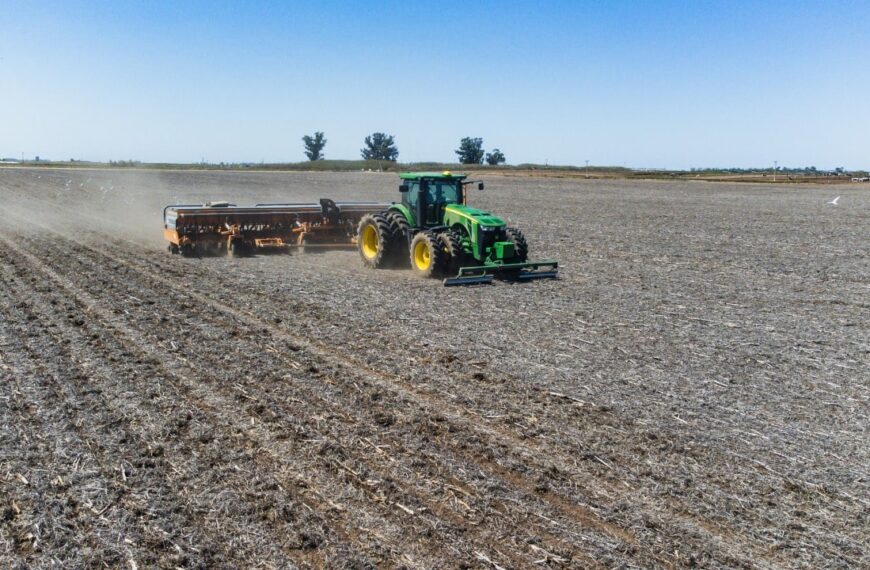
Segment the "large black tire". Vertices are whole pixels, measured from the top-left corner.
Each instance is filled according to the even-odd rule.
[[[507,227],[505,230],[507,239],[513,243],[516,255],[512,261],[517,262],[525,262],[528,257],[528,245],[522,232],[518,228]]]
[[[395,242],[395,236],[391,224],[383,214],[366,214],[360,221],[357,233],[357,240],[358,250],[365,265],[372,268],[382,268],[386,266]]]
[[[449,277],[453,277],[457,275],[460,267],[466,264],[466,255],[462,247],[460,235],[456,232],[451,230],[440,234],[439,237],[443,244],[446,258],[445,267],[445,275]]]
[[[397,236],[401,236],[404,237],[409,227],[409,223],[403,214],[397,210],[389,210],[386,215],[388,220],[391,224]]]
[[[395,210],[391,210],[386,213],[386,218],[390,223],[394,238],[394,246],[391,253],[392,259],[396,266],[402,266],[407,259],[409,254],[407,234],[410,226],[406,218],[400,211]]]
[[[446,268],[447,258],[444,243],[439,236],[427,229],[416,234],[410,245],[410,256],[411,266],[418,275],[422,277],[439,277],[443,276]]]

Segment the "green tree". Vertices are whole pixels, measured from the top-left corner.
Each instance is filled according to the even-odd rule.
[[[324,133],[319,131],[314,133],[314,137],[307,135],[303,136],[302,138],[305,148],[305,153],[309,160],[312,161],[323,160],[324,158],[322,151],[327,141],[324,136]]]
[[[365,146],[361,151],[362,158],[369,160],[384,160],[396,162],[399,152],[394,143],[394,137],[380,132],[376,132],[371,135],[366,137],[364,141]]]
[[[484,156],[484,151],[482,147],[483,143],[483,138],[474,138],[466,137],[461,139],[459,149],[455,151],[459,158],[460,164],[482,164]]]
[[[506,160],[505,156],[500,150],[496,148],[492,152],[486,153],[485,159],[487,164],[494,166],[505,162]]]

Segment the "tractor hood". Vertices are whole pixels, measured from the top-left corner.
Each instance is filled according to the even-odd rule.
[[[502,219],[485,211],[461,204],[450,204],[445,207],[445,211],[461,217],[471,219],[477,222],[481,225],[491,227],[501,227],[507,225]]]

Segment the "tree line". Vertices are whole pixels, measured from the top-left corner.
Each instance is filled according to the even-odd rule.
[[[484,160],[488,165],[496,165],[505,163],[506,159],[504,153],[495,147],[491,152],[485,152],[482,138],[465,137],[460,140],[459,148],[455,151],[461,164],[483,164]],[[364,147],[360,150],[362,159],[371,160],[381,160],[394,162],[398,160],[399,152],[393,136],[380,132],[376,132],[364,138]],[[325,160],[324,152],[327,141],[323,132],[318,131],[311,135],[304,135],[302,139],[305,150],[305,154],[310,161]]]

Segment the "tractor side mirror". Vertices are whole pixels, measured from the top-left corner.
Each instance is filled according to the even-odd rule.
[[[409,191],[409,185],[405,184],[403,184],[399,186],[399,190],[401,193],[405,193]]]
[[[482,182],[478,183],[478,190],[482,190],[481,191],[484,189],[484,184],[485,183]]]

